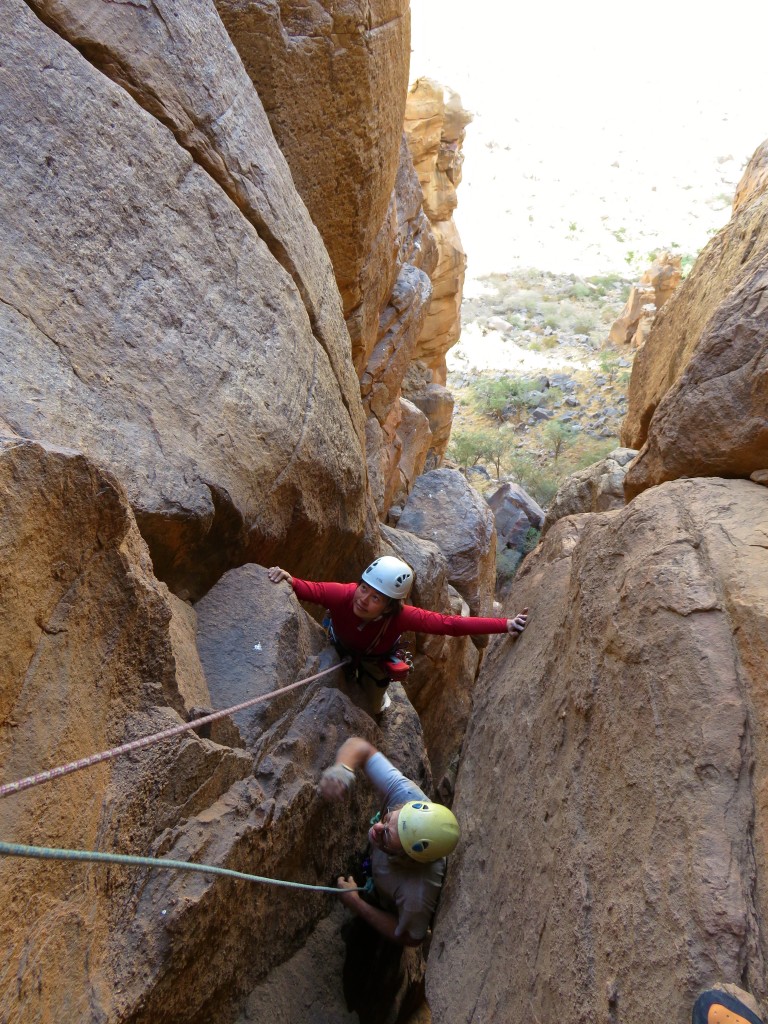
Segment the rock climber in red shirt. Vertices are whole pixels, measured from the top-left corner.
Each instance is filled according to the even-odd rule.
[[[391,556],[382,556],[373,561],[364,571],[358,583],[311,582],[295,578],[278,566],[268,569],[268,577],[274,583],[289,582],[298,599],[327,606],[330,616],[329,635],[340,654],[352,657],[357,677],[364,687],[375,715],[390,704],[385,690],[392,678],[404,678],[408,667],[395,656],[400,634],[407,631],[456,636],[509,633],[516,638],[526,627],[528,616],[527,608],[513,618],[496,618],[445,615],[404,604],[414,582],[414,571],[401,559]]]

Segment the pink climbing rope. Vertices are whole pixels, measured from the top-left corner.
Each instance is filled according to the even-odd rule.
[[[197,728],[303,686],[341,668],[350,659],[345,659],[340,663],[311,676],[228,708],[217,711],[193,721],[169,728],[162,731],[80,759],[63,765],[46,770],[16,781],[0,785],[0,798],[22,791],[77,771],[146,747]]]

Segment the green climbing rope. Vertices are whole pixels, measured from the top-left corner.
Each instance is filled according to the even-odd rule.
[[[116,854],[96,851],[61,849],[0,842],[0,855],[52,860],[80,861],[113,863],[131,866],[144,866],[156,869],[167,869],[187,871],[230,877],[250,882],[256,882],[297,889],[331,893],[337,895],[347,891],[365,891],[362,887],[354,890],[274,879],[215,866],[175,860]]]

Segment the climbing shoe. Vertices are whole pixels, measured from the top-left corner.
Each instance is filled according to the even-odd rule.
[[[698,997],[694,1005],[692,1015],[692,1024],[763,1024],[762,1020],[744,1003],[737,997],[722,990],[715,989],[702,992]]]

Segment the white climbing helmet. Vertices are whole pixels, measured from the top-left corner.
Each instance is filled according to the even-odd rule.
[[[408,597],[414,580],[413,570],[401,559],[391,556],[382,556],[373,561],[365,570],[362,575],[362,580],[370,586],[388,597],[395,599],[404,599]]]

